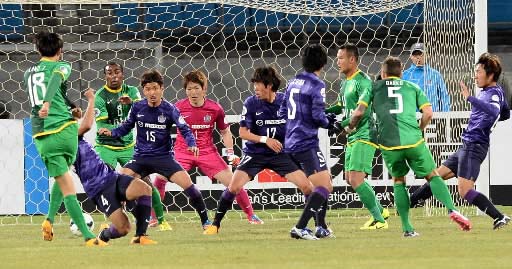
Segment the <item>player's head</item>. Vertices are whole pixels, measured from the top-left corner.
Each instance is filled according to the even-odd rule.
[[[262,100],[267,101],[272,101],[273,97],[278,90],[281,84],[281,81],[277,72],[273,67],[269,66],[260,67],[256,68],[251,79],[254,87],[256,97]]]
[[[402,63],[400,59],[396,57],[388,56],[385,60],[382,65],[381,74],[381,78],[385,79],[389,77],[401,77],[402,73]]]
[[[495,55],[488,53],[484,53],[478,58],[477,65],[475,74],[475,78],[478,88],[484,88],[490,86],[494,84],[498,81],[502,71],[501,63],[499,58]]]
[[[207,77],[202,71],[198,70],[194,70],[186,74],[183,78],[183,86],[186,92],[187,97],[192,106],[203,106],[206,95],[207,85]]]
[[[425,59],[424,54],[425,50],[424,45],[423,43],[416,43],[412,45],[410,49],[411,54],[410,57],[411,61],[417,66],[423,66],[425,63]]]
[[[346,43],[340,47],[337,53],[337,64],[339,68],[341,73],[348,74],[354,72],[357,70],[359,54],[358,49],[354,44],[350,43]]]
[[[116,62],[109,62],[104,68],[104,73],[107,87],[111,89],[118,89],[120,88],[122,84],[124,79],[123,66],[120,64]]]
[[[305,49],[302,58],[302,65],[305,71],[311,73],[319,71],[324,67],[327,62],[327,54],[323,48],[318,44],[314,44],[312,45],[308,45]]]
[[[145,98],[147,99],[150,106],[158,106],[162,99],[164,89],[163,86],[163,77],[159,71],[154,69],[152,69],[143,73],[141,80],[141,84]]]
[[[60,56],[62,53],[63,41],[59,35],[55,33],[51,33],[46,31],[43,31],[36,34],[34,39],[36,47],[40,54],[44,57],[49,57]]]

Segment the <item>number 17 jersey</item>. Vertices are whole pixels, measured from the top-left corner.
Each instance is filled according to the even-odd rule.
[[[416,111],[422,109],[430,104],[422,90],[415,84],[396,77],[389,77],[389,78],[375,82],[372,88],[367,90],[359,100],[358,104],[367,106],[372,104],[377,117],[378,133],[378,138],[379,146],[385,150],[393,150],[414,147],[423,141],[422,133],[419,127],[418,121],[416,118]]]

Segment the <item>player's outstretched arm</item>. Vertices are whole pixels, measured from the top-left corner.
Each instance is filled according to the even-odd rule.
[[[88,101],[87,109],[86,110],[85,115],[81,123],[78,131],[78,135],[81,136],[90,130],[94,122],[95,116],[94,106],[95,102],[95,94],[93,89],[90,88],[85,91],[84,95],[85,95]]]
[[[241,127],[239,128],[240,138],[251,141],[255,143],[261,143],[265,144],[271,149],[275,152],[278,153],[283,149],[283,145],[277,140],[276,139],[265,136],[261,136],[251,133],[249,129],[246,127]]]

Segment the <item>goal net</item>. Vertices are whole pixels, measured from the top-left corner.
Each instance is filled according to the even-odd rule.
[[[426,63],[438,70],[444,78],[448,90],[451,112],[437,112],[425,135],[438,164],[460,145],[460,135],[467,120],[469,108],[459,95],[457,81],[462,78],[468,81],[473,71],[474,55],[474,5],[472,0],[391,0],[387,1],[367,0],[344,0],[314,1],[310,0],[206,1],[123,1],[117,4],[110,1],[90,0],[85,4],[78,1],[30,0],[0,5],[0,79],[1,86],[0,100],[5,100],[11,109],[11,118],[19,120],[29,117],[30,105],[22,84],[23,72],[40,59],[32,44],[33,34],[44,29],[61,34],[65,43],[63,58],[72,64],[68,96],[85,108],[85,101],[80,93],[88,87],[97,89],[105,84],[103,68],[111,60],[124,65],[125,84],[138,85],[138,79],[145,69],[156,68],[165,75],[165,98],[173,102],[186,97],[181,85],[182,74],[195,69],[202,69],[209,76],[208,97],[220,103],[226,111],[234,136],[238,134],[238,122],[244,100],[253,93],[250,78],[255,68],[267,64],[274,65],[285,79],[289,79],[301,70],[300,51],[309,43],[321,43],[328,51],[329,61],[322,76],[327,85],[327,104],[336,102],[342,77],[339,73],[336,63],[337,48],[348,41],[356,44],[360,52],[360,69],[376,78],[382,62],[388,55],[399,56],[408,68],[412,64],[410,58],[410,46],[417,42],[425,43]],[[246,186],[255,209],[262,210],[262,218],[273,218],[300,211],[305,201],[298,190],[271,171],[265,171]],[[24,178],[18,179],[24,182],[25,212],[4,210],[0,219],[4,223],[17,223],[20,215],[46,214],[48,206],[48,178],[25,131],[25,148],[32,148],[19,163],[25,163]],[[331,209],[362,208],[362,203],[343,178],[345,141],[344,137],[332,138],[321,132],[321,145],[330,166],[335,187],[329,203]],[[392,183],[379,153],[375,156],[373,173],[368,178],[383,206],[393,206]],[[187,199],[174,184],[168,184],[164,204],[172,217],[189,219],[191,208]],[[202,191],[209,209],[214,209],[224,187],[204,177],[197,171],[192,171],[192,177]],[[87,211],[95,210],[94,205],[81,193],[82,207]],[[412,174],[407,177],[410,186],[422,185],[424,180],[416,179]],[[368,214],[364,211],[344,210],[335,213],[342,215]],[[241,154],[242,141],[236,137],[236,154]],[[428,202],[428,215],[439,205]],[[222,147],[218,134],[216,140],[220,151]],[[3,144],[12,143],[0,137]],[[450,187],[456,199],[456,188]],[[94,140],[94,132],[87,138]]]

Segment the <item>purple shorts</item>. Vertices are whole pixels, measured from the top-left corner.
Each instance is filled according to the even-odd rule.
[[[292,160],[298,165],[301,170],[303,170],[307,177],[317,173],[328,169],[325,158],[319,148],[315,148],[300,152],[294,152],[290,153]]]
[[[463,141],[463,145],[442,164],[450,169],[454,173],[456,177],[460,177],[471,180],[476,181],[480,171],[480,165],[486,158],[489,146],[485,144],[472,143]]]
[[[138,174],[142,178],[154,173],[157,173],[169,179],[175,172],[184,171],[181,165],[170,155],[163,155],[165,156],[149,157],[134,157],[134,159],[128,162],[124,167],[128,168]]]
[[[289,155],[285,153],[278,154],[273,154],[269,155],[265,154],[244,154],[241,159],[241,161],[237,169],[245,172],[252,178],[261,171],[265,169],[271,169],[282,177],[288,174],[300,170],[297,166],[291,159]]]
[[[99,210],[103,212],[108,218],[111,214],[115,211],[121,207],[121,202],[126,200],[126,191],[128,187],[134,178],[130,176],[124,175],[118,175],[115,183],[110,185],[92,199],[97,205]]]

